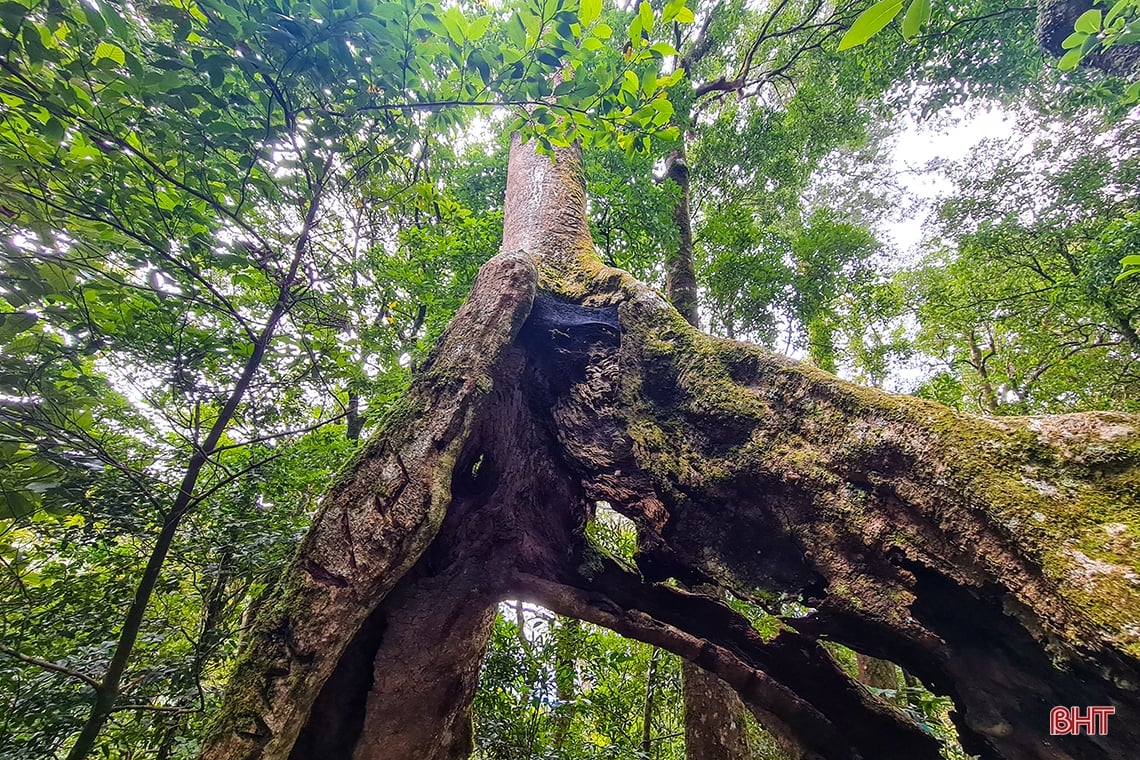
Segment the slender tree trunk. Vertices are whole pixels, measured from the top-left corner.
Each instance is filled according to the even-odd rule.
[[[581,638],[581,621],[574,618],[560,618],[554,632],[555,677],[556,695],[558,702],[554,715],[553,741],[555,750],[561,750],[565,742],[573,717],[573,701],[575,697],[578,673],[577,662]]]
[[[956,725],[967,752],[1011,760],[1126,759],[1140,742],[1140,588],[1132,579],[1140,562],[1139,525],[1140,418],[1113,413],[991,420],[957,414],[936,404],[852,385],[763,349],[701,335],[653,291],[598,261],[591,251],[577,152],[560,150],[556,165],[516,142],[512,149],[503,252],[485,264],[465,304],[399,406],[326,499],[297,557],[260,613],[203,756],[212,760],[282,760],[313,734],[367,757],[366,729],[325,727],[321,704],[391,705],[429,755],[396,743],[384,760],[459,759],[468,745],[463,732],[484,635],[479,618],[498,599],[522,598],[658,646],[690,660],[732,686],[759,720],[804,759],[936,760],[936,741],[837,667],[819,640],[829,639],[898,663],[954,700]],[[735,611],[715,598],[685,590],[708,582],[750,593],[797,597],[812,613],[786,619],[778,636],[765,640]],[[586,530],[595,502],[605,500],[639,528],[634,572],[591,543]],[[1050,737],[1048,709],[1057,705],[1113,705],[1117,710],[1106,736]],[[428,685],[401,700],[395,689],[418,678],[452,683],[446,705]],[[423,652],[435,649],[449,665],[445,674],[427,674]],[[438,597],[446,614],[437,618],[424,600]]]
[[[732,687],[690,662],[682,661],[682,668],[686,753],[689,760],[748,760],[750,755],[747,737],[746,708]],[[699,327],[699,293],[695,274],[694,251],[690,205],[690,177],[683,149],[671,154],[667,161],[667,177],[678,185],[679,195],[672,216],[678,232],[678,248],[666,256],[666,295],[671,305],[694,327]],[[720,598],[723,593],[714,586],[706,585],[700,590]]]
[[[348,399],[346,413],[346,438],[349,440],[359,440],[364,427],[365,421],[364,415],[360,414],[360,397],[359,393],[350,390],[348,394]]]
[[[998,414],[999,401],[998,396],[990,380],[986,364],[986,357],[983,356],[981,348],[978,344],[976,335],[972,330],[969,337],[970,345],[970,364],[979,376],[982,393],[982,405],[990,414]]]
[[[653,736],[652,725],[652,720],[655,708],[655,700],[658,662],[660,655],[660,649],[654,648],[647,668],[645,696],[643,707],[641,741],[641,750],[646,758],[651,757]]]
[[[678,234],[678,248],[674,251],[670,250],[666,257],[666,292],[668,300],[679,313],[693,326],[699,326],[699,294],[695,271],[693,238],[690,205],[691,188],[689,171],[683,148],[672,153],[666,160],[666,176],[678,186],[679,194],[672,215]]]
[[[106,669],[95,690],[95,698],[87,718],[66,760],[85,760],[93,750],[98,737],[121,695],[120,688],[166,559],[183,519],[196,506],[195,493],[202,474],[228,428],[261,366],[265,355],[281,321],[293,306],[293,289],[297,283],[303,256],[307,250],[320,206],[322,190],[318,184],[305,212],[301,228],[289,257],[289,262],[275,301],[262,330],[253,341],[251,353],[205,438],[190,457],[175,496],[148,558],[131,603],[125,612],[123,624]],[[325,163],[320,182],[323,182],[331,161],[331,156]]]

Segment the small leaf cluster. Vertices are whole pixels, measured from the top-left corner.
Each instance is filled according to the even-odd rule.
[[[1118,45],[1131,45],[1140,43],[1140,3],[1136,0],[1118,0],[1105,11],[1100,8],[1089,9],[1076,19],[1073,32],[1061,43],[1066,52],[1057,64],[1062,71],[1074,70],[1085,57],[1099,50],[1107,50]],[[1130,103],[1140,100],[1140,78],[1125,90],[1123,101]]]

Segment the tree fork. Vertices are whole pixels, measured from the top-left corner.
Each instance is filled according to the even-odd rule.
[[[700,334],[652,290],[596,260],[590,243],[577,152],[563,149],[556,164],[515,141],[508,183],[504,251],[485,265],[464,305],[402,403],[329,495],[290,569],[259,615],[203,758],[284,760],[320,717],[313,707],[343,658],[362,655],[350,645],[362,635],[384,658],[386,678],[361,678],[348,691],[358,703],[384,703],[385,687],[425,664],[399,654],[401,638],[366,629],[376,610],[417,609],[416,594],[398,590],[434,583],[463,622],[448,643],[462,672],[474,672],[484,640],[478,624],[494,600],[521,595],[681,654],[731,683],[751,710],[803,758],[935,758],[938,747],[913,724],[840,671],[816,641],[826,637],[899,664],[956,701],[956,723],[968,751],[1008,759],[1129,758],[1140,739],[1140,590],[1135,579],[1140,419],[1112,413],[994,420],[955,414],[940,405],[855,386],[765,350]],[[672,577],[689,586],[709,582],[749,596],[776,592],[800,598],[813,612],[784,620],[788,630],[766,643],[723,603],[666,585]],[[600,499],[632,518],[638,529],[637,568],[625,568],[590,545],[583,529]],[[1056,705],[1114,705],[1117,710],[1108,736],[1049,737],[1047,712]],[[457,727],[469,710],[470,682],[460,679],[450,711],[432,718]],[[461,758],[467,745],[456,740],[434,757]]]

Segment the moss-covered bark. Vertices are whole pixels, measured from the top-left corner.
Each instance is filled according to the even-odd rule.
[[[390,760],[458,760],[468,749],[465,722],[488,609],[499,599],[522,596],[675,652],[731,684],[751,711],[800,758],[918,760],[939,756],[935,741],[837,667],[818,640],[831,639],[900,664],[955,701],[960,734],[968,751],[1001,758],[1129,758],[1140,741],[1140,419],[1106,413],[995,420],[956,414],[936,404],[859,387],[762,349],[702,335],[651,290],[591,257],[576,156],[570,151],[555,168],[533,155],[512,158],[512,170],[543,171],[510,185],[534,208],[562,202],[548,229],[510,221],[508,240],[528,247],[487,263],[463,309],[399,410],[329,495],[297,558],[260,615],[204,758],[215,760],[305,758],[306,746],[340,747],[360,758],[379,757],[369,746],[391,746]],[[767,640],[719,599],[682,590],[709,583],[754,601],[795,598],[811,609]],[[640,531],[636,567],[627,567],[588,543],[585,527],[600,499],[632,518]],[[1116,705],[1108,737],[1049,737],[1048,710],[1055,705]],[[394,686],[418,678],[440,686],[393,699]],[[393,723],[416,741],[388,743]],[[437,594],[450,614],[438,619],[429,612]],[[331,713],[361,716],[329,728]],[[434,651],[450,676],[430,672]],[[423,620],[423,638],[408,634]]]
[[[274,587],[243,647],[238,666],[201,758],[223,760],[288,758],[321,689],[348,646],[382,599],[413,566],[435,537],[452,504],[452,476],[455,463],[475,421],[481,417],[493,389],[492,374],[529,313],[538,275],[532,261],[526,256],[501,255],[480,272],[473,296],[463,307],[412,388],[393,411],[379,436],[370,442],[329,493],[289,571]]]

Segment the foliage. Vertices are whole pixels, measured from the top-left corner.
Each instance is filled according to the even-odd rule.
[[[521,760],[525,758],[605,758],[609,760],[683,760],[684,756],[679,662],[673,656],[664,656],[649,647],[587,624],[578,624],[569,657],[556,651],[571,622],[530,606],[515,615],[514,603],[506,603],[497,618],[475,705],[476,749],[474,757],[487,760]],[[654,690],[650,756],[642,753],[643,716],[647,689]],[[557,683],[559,662],[568,671],[571,687],[559,698]]]
[[[838,49],[842,51],[863,44],[889,24],[903,9],[904,0],[880,0],[861,13],[840,41]],[[901,25],[902,36],[908,40],[913,39],[931,16],[931,0],[910,0]]]
[[[1099,51],[1107,50],[1118,45],[1131,45],[1140,42],[1140,3],[1135,0],[1096,0],[1103,8],[1089,8],[1074,21],[1074,32],[1063,41],[1062,47],[1066,52],[1057,63],[1062,71],[1074,70],[1087,57]],[[905,0],[879,0],[858,16],[844,35],[838,46],[840,51],[860,46],[882,31],[903,9]],[[932,17],[932,0],[909,0],[900,27],[901,35],[908,41],[916,38],[920,30]],[[1126,102],[1133,102],[1140,97],[1140,81],[1132,83],[1123,96]],[[946,9],[953,14],[958,8]]]
[[[1136,0],[1120,0],[1110,3],[1099,0],[1103,8],[1092,8],[1080,15],[1074,23],[1074,31],[1061,44],[1066,51],[1057,64],[1061,70],[1074,70],[1085,58],[1098,52],[1109,50],[1119,45],[1134,45],[1140,42],[1140,3]],[[1122,100],[1131,103],[1140,99],[1140,79],[1136,79],[1125,92]]]
[[[988,412],[1024,413],[1102,408],[1134,409],[1137,399],[1137,361],[1140,357],[1140,302],[1135,291],[1116,281],[1117,261],[1137,247],[1135,198],[1120,191],[1135,182],[1137,157],[1129,137],[1137,126],[1130,122],[1109,130],[1096,130],[1087,117],[1053,125],[1049,135],[1037,135],[1026,152],[1024,137],[985,146],[957,170],[959,193],[942,204],[942,243],[921,265],[902,277],[917,308],[919,346],[940,359],[949,374],[935,377],[925,391],[942,401]]]

